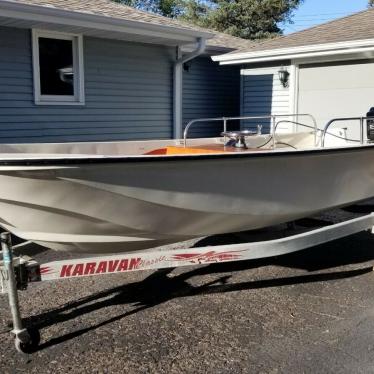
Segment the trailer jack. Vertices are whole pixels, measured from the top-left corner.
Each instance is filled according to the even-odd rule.
[[[2,291],[8,293],[9,303],[13,324],[13,328],[11,333],[15,335],[15,346],[18,352],[25,353],[32,353],[38,345],[40,341],[40,335],[38,330],[24,328],[21,316],[17,289],[25,290],[27,286],[28,281],[27,277],[38,271],[36,264],[32,259],[20,258],[14,259],[10,233],[4,231],[0,236],[1,245],[3,257],[3,267],[1,270],[1,285]]]

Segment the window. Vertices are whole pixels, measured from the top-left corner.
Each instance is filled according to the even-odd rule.
[[[82,37],[75,35],[43,31],[33,30],[32,36],[33,44],[34,95],[36,104],[63,105],[84,104],[83,48]]]

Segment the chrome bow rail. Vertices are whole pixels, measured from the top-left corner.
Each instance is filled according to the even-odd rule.
[[[310,118],[313,124],[315,131],[315,144],[317,141],[317,134],[318,130],[317,123],[313,115],[307,114],[276,114],[274,115],[248,116],[228,117],[204,118],[195,119],[188,122],[184,130],[183,137],[183,143],[185,148],[187,144],[187,138],[188,132],[192,125],[203,122],[223,122],[223,132],[227,132],[227,125],[228,121],[239,120],[250,120],[271,119],[271,132],[273,139],[273,148],[275,148],[275,134],[277,127],[277,119],[280,118],[291,118],[289,117],[298,118],[302,117],[306,118]]]
[[[325,144],[325,138],[328,133],[327,131],[332,124],[337,122],[348,121],[358,121],[360,125],[360,141],[359,139],[360,144],[364,144],[364,127],[365,121],[370,120],[374,120],[374,118],[372,117],[348,117],[346,118],[337,118],[330,120],[322,131],[321,146],[323,148]]]

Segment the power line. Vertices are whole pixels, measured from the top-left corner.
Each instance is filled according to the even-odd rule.
[[[343,15],[347,15],[355,13],[356,12],[337,12],[333,13],[327,13],[311,14],[307,14],[299,15],[297,16],[301,18],[308,17],[315,17],[326,16]]]
[[[294,21],[289,23],[292,24],[299,24],[303,25],[314,24],[324,24],[330,21],[321,21],[315,20],[317,21],[310,21],[306,22]],[[333,21],[335,20],[330,20]]]
[[[353,12],[332,12],[330,13],[324,13],[308,14],[298,15],[292,19],[292,23],[286,23],[284,26],[294,31],[300,31],[300,29],[304,29],[312,27],[331,21],[341,18],[343,16],[349,16],[355,13]]]
[[[328,17],[330,18],[319,18],[303,19],[295,18],[292,20],[296,21],[305,22],[322,21],[326,21],[336,19],[338,18]]]
[[[294,18],[292,19],[299,21],[326,21],[330,20],[335,19],[334,15],[335,16],[342,15],[348,16],[354,14],[354,13],[345,12],[343,13],[331,13],[330,15],[326,13],[327,14],[305,15],[298,15]],[[337,18],[341,18],[342,17],[337,17]]]
[[[295,32],[299,31],[301,30],[290,26],[286,26],[288,27],[284,29],[284,30],[288,29]]]

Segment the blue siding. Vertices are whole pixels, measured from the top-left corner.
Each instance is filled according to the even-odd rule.
[[[52,142],[75,141],[168,138],[172,137],[172,51],[164,47],[95,38],[84,37],[85,92],[86,106],[38,106],[34,104],[33,93],[31,46],[30,30],[0,27],[0,142]]]
[[[85,95],[86,104],[82,106],[39,106],[34,104],[32,71],[31,30],[0,27],[0,142],[54,142],[77,141],[102,141],[135,139],[172,138],[173,89],[172,75],[174,50],[166,47],[88,37],[84,38]],[[198,58],[188,63],[190,67],[189,72],[184,72],[184,106],[183,117],[184,123],[194,118],[212,116],[235,115],[239,113],[239,89],[240,76],[238,67],[221,67],[209,58]],[[192,136],[215,136],[221,131],[221,124],[201,126],[192,132]]]
[[[188,71],[184,71],[183,92],[183,122],[184,126],[192,119],[200,118],[230,116],[239,116],[240,112],[240,67],[236,66],[220,66],[208,57],[199,57],[187,63]],[[223,122],[212,122],[193,125],[189,133],[189,137],[196,137],[217,136],[222,130]],[[238,123],[233,122],[228,124],[230,129],[238,128]]]

